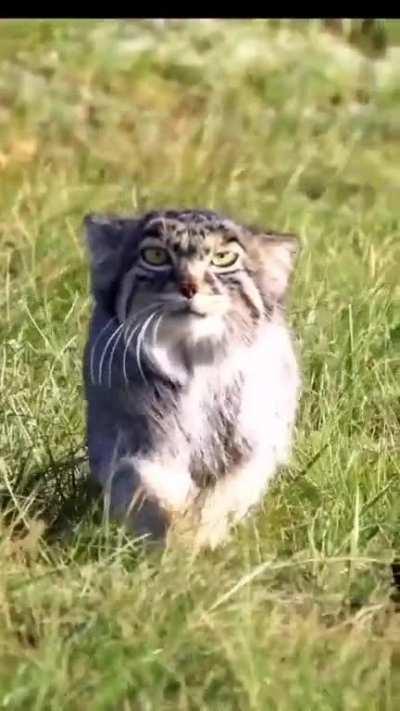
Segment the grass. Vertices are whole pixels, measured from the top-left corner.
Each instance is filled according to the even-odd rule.
[[[395,711],[400,705],[400,620],[394,600],[390,564],[399,552],[400,291],[399,286],[400,74],[398,21],[385,24],[388,45],[373,53],[323,29],[321,22],[212,21],[173,22],[164,26],[147,21],[6,22],[0,24],[0,258],[1,281],[0,430],[1,524],[0,557],[0,708],[41,710],[260,709],[271,711]],[[239,530],[224,549],[195,558],[179,550],[146,555],[118,529],[104,530],[98,508],[81,484],[86,470],[81,372],[81,356],[90,309],[86,255],[79,225],[89,210],[136,212],[167,205],[208,207],[225,211],[234,217],[301,234],[303,246],[292,295],[291,316],[303,359],[304,390],[292,463],[271,489],[262,511]]]

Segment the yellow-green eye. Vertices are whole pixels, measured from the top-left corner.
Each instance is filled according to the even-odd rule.
[[[153,266],[163,266],[169,263],[170,259],[167,251],[160,247],[147,247],[142,250],[141,255],[144,261]]]
[[[212,257],[211,262],[213,266],[221,268],[226,268],[232,266],[237,260],[239,256],[238,252],[230,251],[217,251]]]

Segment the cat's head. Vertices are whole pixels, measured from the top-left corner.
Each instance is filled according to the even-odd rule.
[[[287,289],[297,250],[297,239],[292,235],[268,233],[242,226],[211,211],[186,210],[153,212],[136,219],[90,215],[85,220],[87,236],[91,258],[92,284],[95,297],[102,307],[122,323],[137,318],[143,322],[154,314],[153,325],[158,322],[158,338],[193,343],[206,339],[219,343],[229,334],[238,339],[251,339],[259,324],[269,318],[274,311],[282,305]]]

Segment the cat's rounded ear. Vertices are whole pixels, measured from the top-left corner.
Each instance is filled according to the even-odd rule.
[[[87,243],[89,250],[91,265],[94,272],[108,272],[112,270],[118,253],[122,244],[122,227],[118,218],[110,216],[95,214],[87,214],[84,219],[84,225]]]
[[[258,234],[258,241],[262,266],[262,277],[263,285],[267,293],[272,300],[280,303],[284,297],[290,282],[290,278],[295,266],[297,256],[300,250],[300,240],[296,235],[290,234],[268,233]]]
[[[118,274],[120,267],[121,254],[125,235],[129,232],[133,231],[138,220],[97,214],[89,214],[84,219],[84,225],[89,252],[92,272],[93,285],[94,289],[104,289],[114,281]]]

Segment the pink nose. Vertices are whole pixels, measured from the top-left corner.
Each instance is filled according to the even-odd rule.
[[[197,283],[192,280],[186,280],[179,283],[179,289],[182,295],[189,299],[190,299],[196,294],[198,290],[198,288]]]

